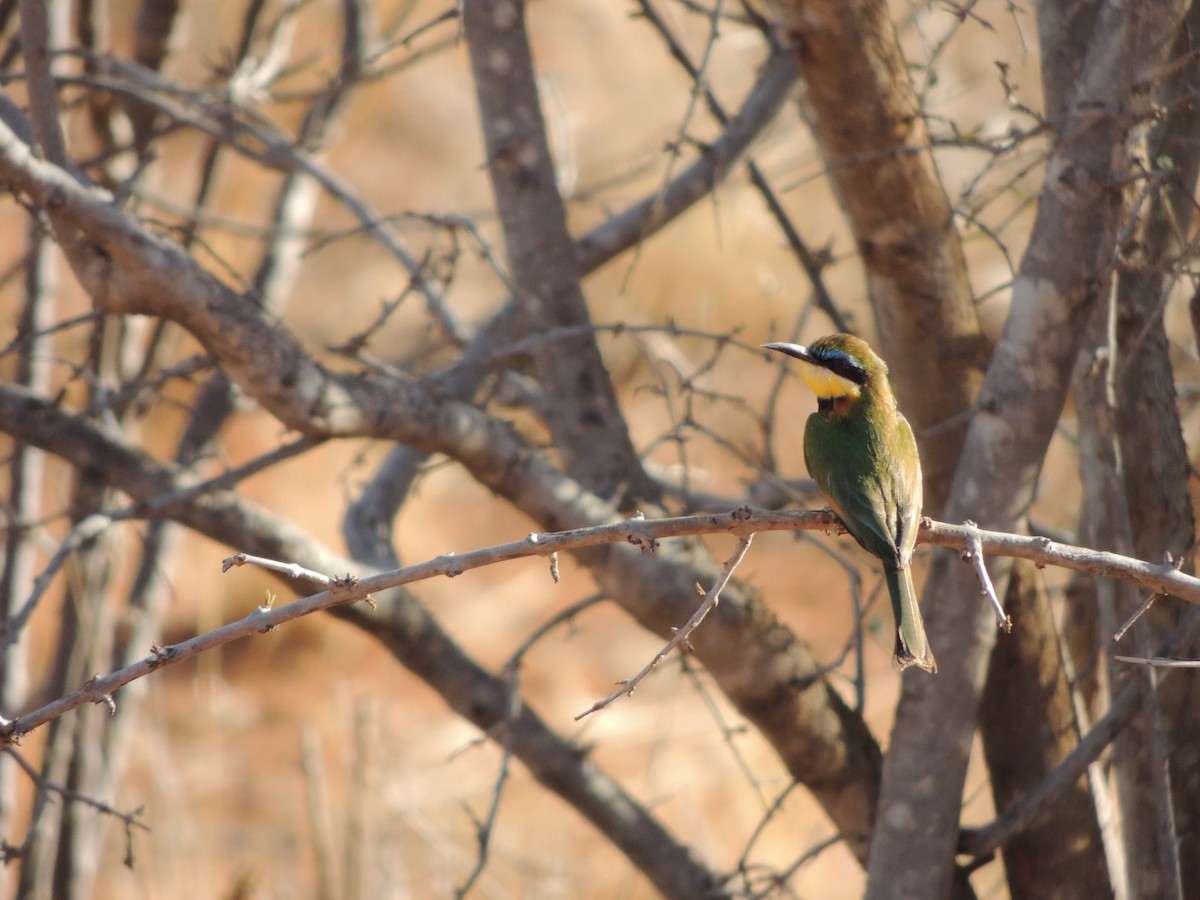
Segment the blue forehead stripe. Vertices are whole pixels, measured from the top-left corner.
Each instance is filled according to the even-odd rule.
[[[843,364],[858,370],[864,369],[862,364],[854,357],[842,350],[835,348],[831,348],[821,353],[821,358],[832,361],[836,361]]]

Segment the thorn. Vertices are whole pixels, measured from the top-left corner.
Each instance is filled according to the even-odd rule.
[[[352,588],[357,585],[359,580],[357,576],[351,573],[348,573],[344,575],[333,579],[331,586],[334,590]]]

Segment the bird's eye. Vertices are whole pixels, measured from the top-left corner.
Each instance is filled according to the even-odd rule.
[[[822,361],[831,372],[856,384],[864,384],[868,378],[865,368],[855,359],[840,351],[830,351]]]

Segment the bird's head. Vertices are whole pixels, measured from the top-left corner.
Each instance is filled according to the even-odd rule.
[[[762,347],[786,353],[802,362],[800,374],[823,407],[838,401],[855,401],[869,383],[886,385],[887,366],[881,358],[874,353],[866,342],[852,335],[840,333],[819,338],[807,346],[788,343],[766,343]]]

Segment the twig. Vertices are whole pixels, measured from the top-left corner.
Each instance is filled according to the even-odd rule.
[[[786,884],[799,869],[813,860],[827,849],[842,841],[844,837],[839,833],[835,833],[811,846],[803,853],[786,869],[781,872],[772,874],[767,886],[748,896],[754,900],[774,896],[779,888]]]
[[[434,286],[421,279],[418,261],[389,226],[387,219],[376,214],[349,185],[298,145],[293,137],[279,130],[267,119],[254,115],[250,108],[239,106],[233,97],[221,105],[204,95],[191,96],[188,103],[177,102],[171,97],[185,92],[172,82],[149,70],[127,61],[105,57],[98,60],[101,75],[86,79],[63,79],[69,83],[75,81],[133,97],[165,114],[178,124],[197,129],[243,156],[275,170],[306,175],[347,209],[415,281],[428,310],[446,337],[459,346],[466,341],[465,332]]]
[[[763,198],[810,281],[818,307],[825,313],[838,331],[852,330],[837,308],[824,282],[822,273],[827,261],[824,254],[813,252],[804,241],[779,200],[762,170],[751,158],[746,163],[752,185]],[[643,17],[662,37],[671,55],[697,84],[701,85],[701,72],[688,56],[682,44],[650,3],[643,0],[639,3]],[[729,121],[728,116],[714,93],[706,88],[704,98],[713,117],[724,126]],[[782,49],[776,53],[788,58],[794,57],[789,49]]]
[[[287,563],[243,553],[239,553],[222,560],[222,572],[227,572],[232,568],[248,565],[252,565],[280,573],[294,579],[306,579],[331,588],[338,585],[354,584],[353,576],[349,575],[340,578],[325,575],[306,568],[294,563]]]
[[[713,585],[705,595],[703,601],[683,627],[678,629],[658,653],[632,678],[622,681],[618,689],[575,717],[577,721],[594,712],[601,710],[624,695],[631,695],[636,687],[669,653],[681,644],[690,649],[689,637],[712,609],[717,606],[721,592],[727,584],[737,566],[741,562],[749,548],[753,537],[753,531],[739,535],[739,545],[733,555],[727,560]]]
[[[778,795],[765,811],[748,838],[736,865],[736,871],[741,874],[748,890],[749,886],[749,857],[759,839],[773,819],[781,810],[786,799],[800,786],[800,782],[792,780]]]
[[[104,803],[65,787],[46,781],[37,770],[21,754],[11,747],[7,747],[0,751],[12,758],[18,765],[37,785],[39,789],[57,794],[67,801],[83,803],[106,815],[119,819],[131,826],[149,832],[151,828],[138,818],[144,813],[141,806],[128,812],[124,812]]]
[[[516,670],[529,650],[552,630],[558,626],[570,622],[586,609],[599,603],[605,599],[604,594],[594,593],[579,600],[554,615],[531,632],[513,652],[505,665],[505,670]],[[551,554],[553,560],[558,554]]]
[[[1040,565],[1051,565],[1078,571],[1085,571],[1100,577],[1119,578],[1133,582],[1153,591],[1157,591],[1200,604],[1200,579],[1184,574],[1169,565],[1149,563],[1115,553],[1078,547],[1056,542],[1044,536],[1031,537],[930,522],[928,528],[923,527],[917,542],[964,548],[970,539],[972,530],[976,531],[983,550],[988,555],[1028,559]]]
[[[1113,634],[1113,642],[1119,642],[1127,632],[1151,607],[1157,600],[1164,595],[1160,592],[1152,592],[1146,598],[1128,617]],[[1174,558],[1170,553],[1165,554],[1165,562],[1177,569],[1181,568],[1185,560],[1191,558],[1191,551]]]
[[[233,469],[199,483],[161,494],[150,500],[136,502],[118,510],[92,513],[78,522],[59,546],[42,572],[34,581],[33,589],[21,608],[0,628],[0,656],[4,653],[20,635],[57,573],[76,550],[115,523],[150,517],[153,513],[166,507],[189,499],[232,487],[240,481],[274,465],[279,462],[305,452],[321,443],[307,437],[302,437]]]
[[[980,593],[988,598],[992,605],[996,616],[997,626],[1006,633],[1010,633],[1012,629],[1011,617],[1006,614],[996,592],[987,569],[981,542],[978,536],[973,531],[968,533],[968,544],[961,552],[961,558],[973,565],[981,586]],[[975,529],[975,523],[969,520],[963,524],[969,529]]]
[[[696,695],[700,698],[710,718],[720,731],[722,742],[728,749],[736,767],[744,778],[747,785],[758,798],[764,809],[768,808],[768,802],[764,792],[764,780],[755,775],[751,762],[740,746],[737,739],[745,734],[747,729],[743,721],[738,721],[731,725],[727,721],[720,704],[705,682],[702,668],[691,664],[687,655],[680,655],[680,672],[688,678]]]
[[[408,48],[417,38],[441,24],[448,22],[458,21],[461,16],[457,2],[454,5],[429,19],[398,38],[391,38],[373,54],[370,62],[375,65],[379,59],[392,49],[396,47]]]
[[[1177,659],[1161,657],[1135,657],[1116,655],[1113,659],[1132,664],[1138,664],[1163,668],[1200,668],[1200,660],[1192,659]]]
[[[694,116],[702,93],[712,97],[712,93],[707,84],[706,74],[719,33],[719,22],[724,0],[715,0],[714,6],[709,15],[709,30],[700,62],[694,65],[683,55],[681,48],[676,49],[674,55],[685,60],[684,64],[692,78],[693,84],[682,119],[677,129],[675,139],[667,144],[667,163],[659,190],[654,200],[656,206],[661,203],[672,180],[672,173],[686,143],[690,124]],[[628,291],[635,270],[642,257],[645,242],[638,240],[625,274],[622,286],[622,293]],[[656,23],[660,19],[648,0],[638,0],[644,17]],[[717,195],[714,191],[710,193],[715,202]]]
[[[1135,609],[1114,633],[1112,639],[1114,643],[1120,641],[1131,627],[1139,620],[1162,595],[1161,593],[1155,592],[1148,595],[1144,601]],[[1120,659],[1123,657],[1115,657]]]
[[[124,825],[126,840],[126,851],[124,859],[127,866],[132,867],[133,863],[132,834],[134,828],[149,832],[151,828],[140,819],[144,810],[140,806],[128,812],[124,812],[84,794],[48,780],[14,748],[10,746],[0,750],[9,756],[35,784],[40,795],[56,794],[66,801],[80,803],[89,806],[103,814],[120,820]],[[11,857],[5,856],[6,861]]]
[[[523,707],[518,679],[518,666],[514,663],[508,669],[508,704],[506,720],[498,724],[503,733],[498,741],[502,750],[501,763],[494,784],[487,814],[482,821],[472,815],[476,830],[478,849],[475,865],[462,885],[455,889],[456,900],[462,900],[469,892],[483,872],[489,859],[490,844],[504,790],[509,777],[513,752],[513,729],[510,725],[519,718]]]
[[[27,329],[21,325],[8,344],[0,349],[0,359],[25,348],[36,342],[47,339],[60,332],[84,325],[93,325],[104,317],[101,311],[90,311],[53,324],[41,325],[34,329]]]

